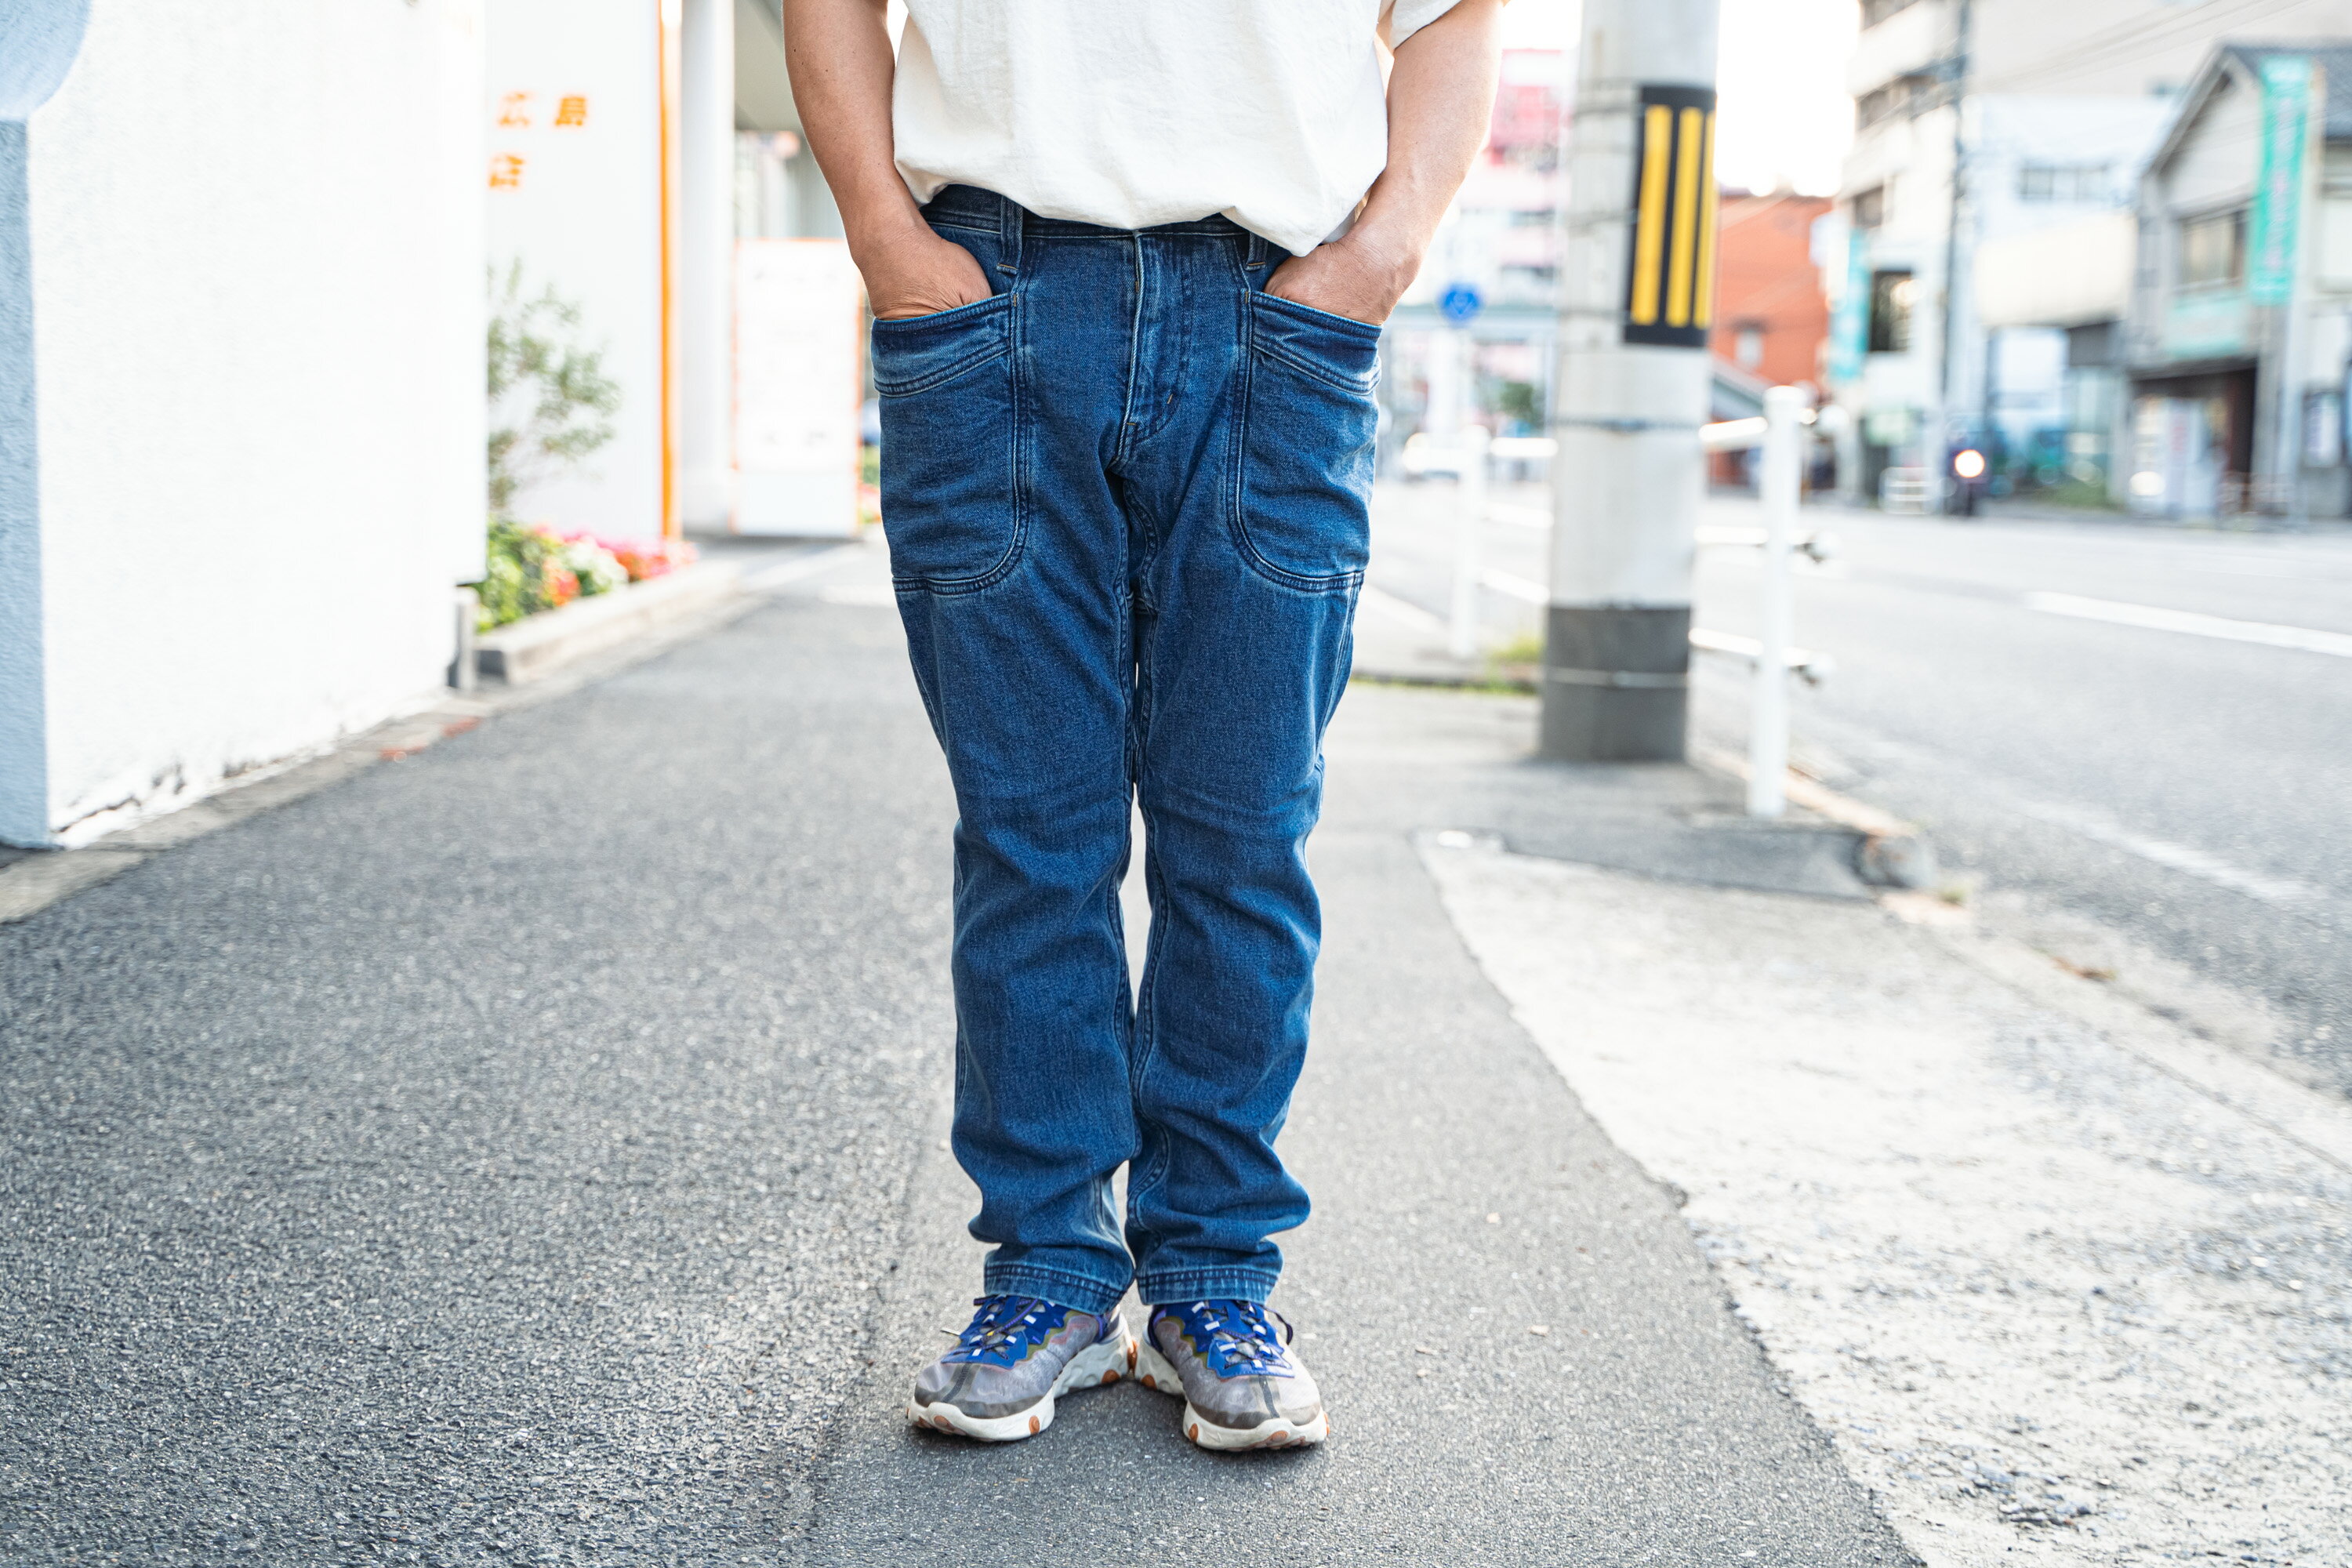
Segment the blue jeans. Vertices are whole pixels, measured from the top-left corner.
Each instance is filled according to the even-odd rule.
[[[925,209],[936,232],[971,252],[996,291],[988,300],[928,317],[875,323],[871,351],[882,424],[881,504],[912,666],[957,791],[952,974],[958,1022],[953,1150],[982,1195],[971,1232],[991,1245],[985,1287],[1102,1313],[1134,1282],[1146,1302],[1267,1296],[1281,1268],[1272,1235],[1304,1222],[1308,1199],[1274,1150],[1306,1049],[1320,913],[1302,851],[1320,808],[1322,735],[1348,677],[1354,602],[1368,556],[1378,328],[1263,294],[1281,250],[1220,218],[1131,232],[1040,218],[983,190],[950,186]],[[1145,825],[1144,869],[1152,912],[1147,965],[1131,993],[1118,900],[1136,806]],[[1123,1237],[1110,1183],[1129,1165]]]

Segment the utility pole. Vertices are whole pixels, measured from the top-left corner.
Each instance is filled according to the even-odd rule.
[[[1973,21],[1972,0],[1959,0],[1955,8],[1955,31],[1951,53],[1939,64],[1945,103],[1952,116],[1949,177],[1947,183],[1947,230],[1937,289],[1937,360],[1928,384],[1931,405],[1923,420],[1923,474],[1927,479],[1925,510],[1931,515],[1947,511],[1952,473],[1949,432],[1954,363],[1969,280],[1966,272],[1972,263],[1973,245],[1963,243],[1962,226],[1968,217],[1966,99]]]
[[[1549,420],[1557,443],[1550,595],[1544,657],[1539,748],[1544,756],[1574,761],[1681,760],[1685,754],[1692,575],[1705,468],[1696,428],[1708,416],[1717,206],[1713,153],[1718,0],[1584,0],[1558,330],[1559,371]]]

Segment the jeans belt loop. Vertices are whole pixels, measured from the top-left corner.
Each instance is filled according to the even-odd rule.
[[[1017,276],[1020,265],[1023,231],[1026,212],[1016,203],[999,195],[1001,237],[1003,258],[1000,262],[1000,270]]]
[[[1251,269],[1263,269],[1268,258],[1269,243],[1265,237],[1254,231],[1247,231],[1249,240],[1247,266]]]

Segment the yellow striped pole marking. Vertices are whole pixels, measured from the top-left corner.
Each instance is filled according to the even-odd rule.
[[[1633,285],[1630,312],[1632,321],[1643,325],[1654,324],[1658,316],[1660,260],[1663,248],[1671,141],[1671,110],[1664,105],[1650,105],[1644,112],[1643,157],[1638,208]]]
[[[1718,219],[1718,192],[1713,172],[1717,115],[1710,111],[1706,115],[1701,178],[1701,212],[1694,305],[1695,324],[1702,328],[1711,327],[1716,284],[1715,279]]]
[[[1666,324],[1675,328],[1690,325],[1694,258],[1696,247],[1703,112],[1693,107],[1680,110],[1676,149],[1678,155],[1675,182],[1675,215],[1665,312]]]

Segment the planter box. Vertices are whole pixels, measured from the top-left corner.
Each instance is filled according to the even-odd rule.
[[[743,591],[739,567],[730,563],[704,562],[610,593],[579,599],[558,609],[540,613],[481,635],[477,641],[477,666],[480,676],[518,685],[539,679],[583,658],[628,642]]]

